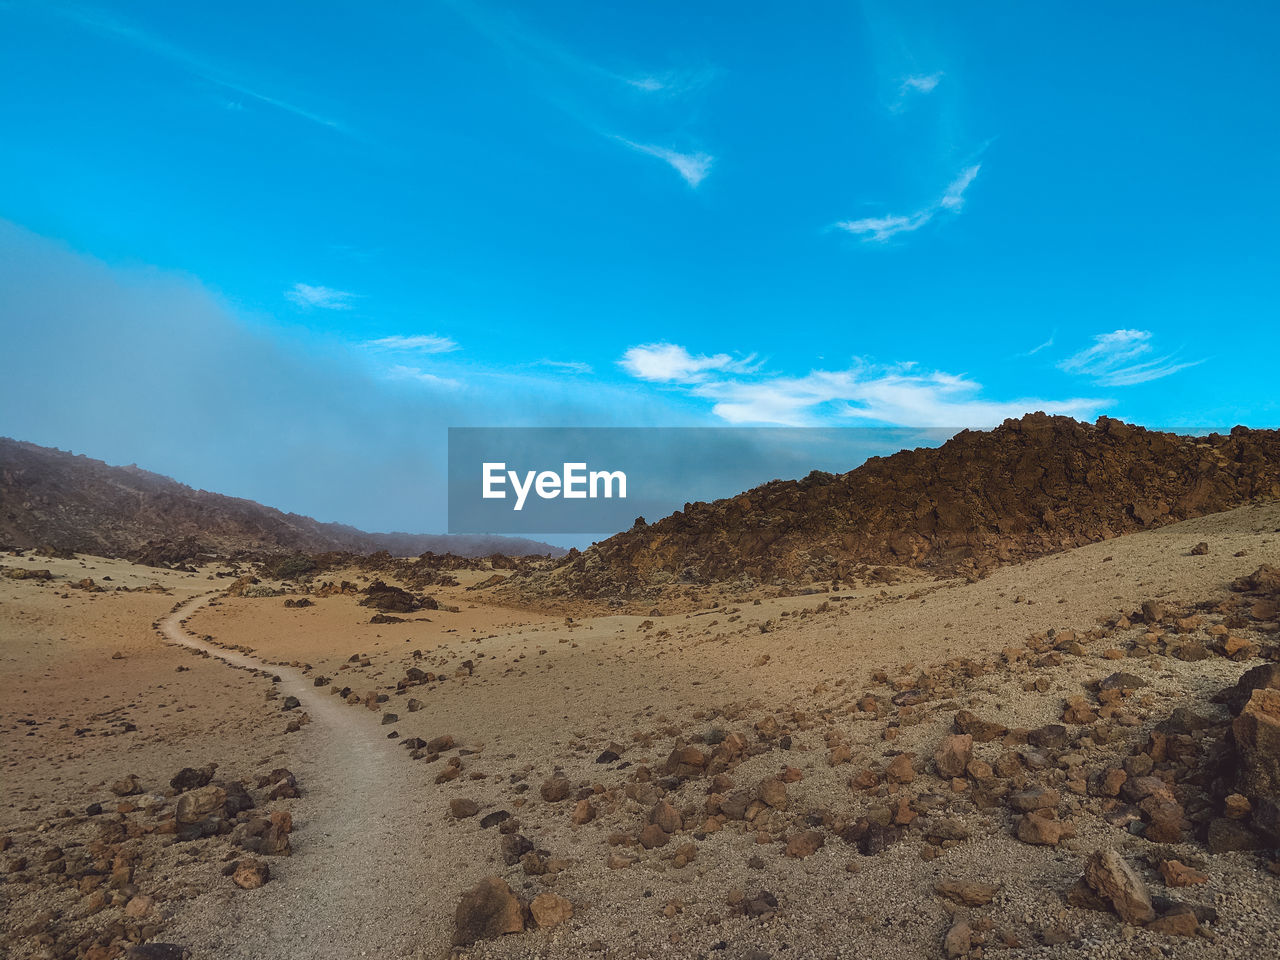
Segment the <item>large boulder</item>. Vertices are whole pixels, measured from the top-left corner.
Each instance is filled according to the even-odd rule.
[[[1237,787],[1252,803],[1253,825],[1274,838],[1280,838],[1280,689],[1257,688],[1233,722],[1232,729],[1239,756]]]
[[[1225,703],[1233,716],[1240,714],[1250,699],[1254,691],[1260,689],[1280,689],[1280,663],[1269,663],[1252,668],[1243,675],[1234,686],[1225,689],[1215,696],[1215,701]]]
[[[362,591],[366,596],[359,601],[361,606],[372,607],[384,613],[408,613],[423,609],[438,609],[438,603],[431,597],[419,597],[401,588],[387,584],[380,580],[375,580]]]

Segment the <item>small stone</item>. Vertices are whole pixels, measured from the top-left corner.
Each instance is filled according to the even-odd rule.
[[[1224,803],[1224,813],[1227,818],[1235,820],[1241,820],[1247,818],[1252,810],[1252,805],[1248,798],[1239,793],[1226,796]]]
[[[569,900],[553,892],[545,892],[535,897],[530,904],[530,912],[537,927],[541,929],[549,929],[565,922],[573,916],[573,906]]]
[[[943,948],[945,956],[951,960],[966,957],[972,949],[972,929],[968,923],[962,920],[954,923],[948,930],[944,937]]]
[[[1025,815],[1019,819],[1015,834],[1019,840],[1034,845],[1054,846],[1074,834],[1074,828],[1068,823],[1051,818],[1045,815],[1044,811],[1035,811]]]
[[[934,888],[937,894],[947,899],[959,904],[972,907],[983,906],[991,902],[999,892],[999,886],[992,884],[975,881],[953,880],[945,880],[937,883]]]
[[[913,754],[904,753],[898,755],[887,767],[885,773],[889,781],[895,783],[910,783],[916,776],[913,764]]]
[[[232,880],[238,887],[248,890],[260,888],[270,880],[270,868],[264,860],[251,859],[239,862],[232,875]]]
[[[1170,887],[1183,887],[1207,883],[1208,878],[1205,874],[1177,860],[1163,860],[1158,864],[1158,869],[1166,885]]]
[[[221,811],[226,801],[227,795],[223,788],[215,785],[209,785],[185,792],[179,797],[176,807],[176,819],[179,824],[195,824],[209,814]]]
[[[664,846],[670,841],[670,835],[657,824],[649,823],[641,831],[638,838],[641,845],[646,849]]]
[[[787,842],[784,853],[788,858],[799,859],[809,857],[822,848],[825,842],[824,836],[820,831],[812,830],[792,836]]]
[[[1165,935],[1189,937],[1195,936],[1199,929],[1199,920],[1194,909],[1186,905],[1177,905],[1163,915],[1147,925],[1147,930]]]
[[[124,908],[124,912],[125,916],[135,919],[141,919],[146,917],[153,911],[155,904],[154,898],[147,896],[134,896],[127,903]]]
[[[777,778],[768,778],[760,782],[758,793],[761,800],[773,809],[786,810],[788,803],[787,789],[784,782]]]
[[[449,806],[451,815],[456,819],[464,819],[474,816],[478,813],[480,808],[478,802],[473,799],[467,798],[455,798],[450,801]]]
[[[562,777],[554,777],[544,782],[540,791],[543,800],[547,802],[559,802],[567,799],[572,791],[572,787],[569,781]]]
[[[668,802],[660,801],[651,810],[649,816],[649,823],[660,827],[664,833],[671,834],[678,832],[683,826],[681,815],[677,809]]]
[[[1099,849],[1092,854],[1086,862],[1084,878],[1091,888],[1101,897],[1108,901],[1117,914],[1127,923],[1141,925],[1151,922],[1155,917],[1150,896],[1145,885],[1125,860],[1113,849]]]
[[[952,734],[945,737],[934,756],[935,764],[939,775],[945,778],[963,777],[967,766],[972,758],[974,738],[968,734]]]
[[[133,775],[129,775],[116,781],[110,785],[110,789],[112,793],[118,796],[130,796],[140,794],[142,789],[137,777]]]
[[[1060,793],[1056,790],[1039,785],[1035,785],[1027,789],[1010,794],[1008,798],[1009,806],[1016,811],[1027,813],[1038,810],[1057,809],[1061,800]]]

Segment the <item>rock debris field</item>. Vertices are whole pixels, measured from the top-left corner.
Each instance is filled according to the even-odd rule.
[[[0,653],[9,690],[0,731],[6,800],[0,808],[0,945],[12,958],[533,957],[1261,957],[1280,950],[1280,507],[1264,503],[1176,523],[959,578],[903,569],[834,579],[702,586],[671,609],[621,613],[605,604],[557,612],[503,606],[508,570],[475,562],[423,578],[401,562],[323,569],[282,581],[246,562],[175,571],[86,556],[58,559],[27,551],[0,557]]]

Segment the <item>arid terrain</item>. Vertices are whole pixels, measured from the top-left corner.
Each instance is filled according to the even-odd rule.
[[[394,563],[349,565],[284,581],[262,577],[257,565],[219,563],[184,572],[85,556],[62,560],[25,551],[0,558],[0,655],[7,684],[0,743],[6,798],[0,814],[2,945],[12,957],[209,957],[758,957],[1246,957],[1280,950],[1280,863],[1276,861],[1280,715],[1277,669],[1280,505],[1258,503],[998,567],[979,577],[934,576],[899,566],[862,579],[704,584],[685,589],[678,609],[616,614],[602,604],[569,614],[508,605],[507,571],[472,562],[424,587]]]

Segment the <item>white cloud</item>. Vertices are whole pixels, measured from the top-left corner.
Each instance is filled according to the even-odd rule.
[[[710,83],[719,76],[720,71],[715,68],[705,66],[700,68],[690,68],[637,75],[626,75],[603,70],[598,71],[611,77],[634,89],[647,94],[661,94],[665,97],[675,97],[688,94]]]
[[[338,310],[349,310],[356,295],[349,292],[338,290],[323,286],[314,286],[303,283],[297,283],[284,293],[285,298],[302,307]]]
[[[637,143],[618,137],[620,141],[633,149],[659,159],[671,166],[690,186],[695,188],[707,177],[714,162],[714,157],[702,152],[686,154],[663,147]]]
[[[541,359],[531,364],[534,366],[546,367],[563,371],[567,373],[580,374],[588,374],[593,372],[593,367],[588,363],[577,361],[564,361],[545,359]]]
[[[1048,339],[1025,353],[1024,356],[1032,356],[1054,345],[1055,340],[1054,336],[1050,336]]]
[[[755,355],[739,360],[723,353],[710,356],[690,354],[683,346],[667,343],[654,343],[629,347],[618,364],[629,373],[639,379],[654,382],[693,384],[703,381],[713,372],[748,372]]]
[[[392,380],[411,381],[435,387],[443,387],[456,388],[462,385],[458,381],[438,376],[424,371],[419,368],[405,365],[395,365],[388,370],[386,374],[387,378]]]
[[[647,92],[657,92],[665,90],[667,85],[656,77],[650,76],[635,78],[624,78],[624,82],[637,89]]]
[[[980,163],[967,168],[950,183],[939,202],[940,206],[948,210],[959,211],[963,206],[965,192],[977,176],[980,169]]]
[[[943,73],[939,72],[928,75],[914,75],[906,77],[901,83],[900,94],[916,93],[927,94],[932,92],[943,77]]]
[[[422,353],[434,354],[452,352],[459,348],[457,343],[450,338],[434,335],[413,335],[407,336],[395,335],[368,341],[367,346],[382,349],[401,351],[412,351]]]
[[[858,236],[867,241],[885,242],[899,234],[916,231],[933,220],[936,214],[942,211],[958,213],[963,209],[966,192],[979,173],[981,165],[976,164],[966,168],[950,182],[938,200],[929,206],[908,215],[889,215],[836,222],[836,228]]]
[[[1164,378],[1203,361],[1180,361],[1172,354],[1153,356],[1152,331],[1133,329],[1119,329],[1108,333],[1096,335],[1090,346],[1059,362],[1058,367],[1065,372],[1090,377],[1100,384],[1107,386],[1130,386]]]
[[[858,362],[842,370],[814,370],[803,376],[751,376],[758,368],[723,354],[696,357],[678,345],[663,344],[630,349],[621,365],[639,379],[683,385],[690,395],[712,401],[712,412],[726,422],[736,424],[770,424],[799,426],[852,420],[905,426],[950,427],[989,427],[1034,410],[1086,418],[1109,406],[1110,400],[1080,397],[1057,400],[1029,397],[1001,400],[986,399],[981,384],[963,375],[918,370],[912,362],[885,367]]]
[[[929,222],[932,217],[932,211],[923,211],[909,216],[891,215],[883,217],[872,217],[855,220],[837,222],[836,227],[856,235],[863,235],[868,239],[881,242],[885,241],[900,233],[915,231]]]
[[[1092,416],[1109,401],[1085,397],[1056,401],[1030,397],[998,402],[983,398],[981,384],[966,377],[940,371],[916,372],[911,365],[883,368],[856,365],[848,369],[832,371],[818,370],[801,377],[778,377],[755,382],[725,381],[699,385],[691,392],[714,401],[713,413],[730,423],[763,423],[798,426],[835,418],[909,426],[986,428],[1033,410],[1076,416]]]

